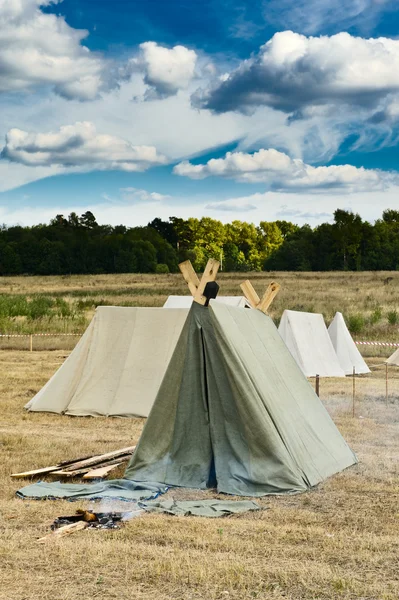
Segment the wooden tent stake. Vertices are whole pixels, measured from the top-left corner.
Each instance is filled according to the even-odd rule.
[[[279,291],[281,286],[275,282],[270,283],[261,300],[249,280],[247,280],[240,285],[240,286],[246,298],[252,307],[261,311],[266,314],[269,308]]]
[[[386,400],[386,404],[388,404],[388,363],[386,363],[385,366],[386,367],[385,372],[385,382]]]
[[[190,261],[188,260],[179,264],[179,268],[187,284],[194,299],[194,301],[202,305],[206,304],[207,299],[203,294],[207,283],[215,281],[220,266],[220,262],[214,259],[209,259],[200,281],[194,270]]]

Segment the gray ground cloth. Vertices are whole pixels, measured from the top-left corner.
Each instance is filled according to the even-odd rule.
[[[65,484],[58,482],[40,482],[24,487],[17,491],[17,496],[23,499],[30,499],[43,500],[47,499],[88,500],[99,500],[103,499],[112,500],[137,501],[139,507],[147,512],[164,513],[180,516],[186,516],[221,517],[260,509],[257,503],[252,501],[195,500],[187,501],[164,500],[166,501],[138,502],[144,500],[151,500],[168,491],[168,486],[152,482],[141,483],[122,479],[107,481],[96,484]]]
[[[59,482],[38,482],[20,489],[16,492],[19,497],[23,499],[56,499],[79,500],[86,499],[90,500],[105,499],[115,499],[127,501],[134,501],[155,499],[159,494],[163,494],[167,492],[168,486],[154,482],[143,482],[129,481],[125,479],[117,479],[93,484],[66,484]]]
[[[165,500],[163,501],[154,501],[146,503],[139,502],[139,506],[148,512],[159,513],[165,513],[178,516],[187,516],[220,517],[252,511],[260,510],[259,506],[256,502],[250,501],[234,501],[212,500],[185,501]]]

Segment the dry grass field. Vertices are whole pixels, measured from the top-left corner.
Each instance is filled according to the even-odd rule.
[[[143,306],[162,306],[169,294],[189,294],[188,289],[180,274],[158,275],[105,275],[42,277],[14,277],[0,278],[0,333],[79,333],[84,330],[98,305]],[[331,321],[336,311],[340,311],[348,318],[354,318],[358,327],[355,335],[359,339],[397,341],[399,325],[399,272],[345,272],[317,273],[264,272],[260,273],[219,273],[220,295],[241,295],[239,284],[248,277],[261,294],[271,280],[279,281],[282,288],[272,306],[271,315],[277,322],[285,308],[313,312],[323,312],[327,322]],[[8,297],[14,302],[39,299],[64,303],[44,311],[43,316],[30,319],[25,316],[3,316],[1,300]],[[41,339],[36,338],[35,348],[47,349],[72,348],[77,339]],[[26,348],[30,345],[28,340],[0,338],[0,349]]]
[[[9,478],[12,472],[48,465],[57,461],[131,445],[138,440],[144,421],[139,419],[74,418],[23,412],[23,406],[43,385],[69,353],[62,349],[30,352],[4,348],[0,353],[0,600],[87,600],[91,599],[184,600],[244,600],[257,599],[328,600],[332,599],[395,600],[399,597],[398,553],[399,549],[399,370],[390,369],[388,403],[385,398],[385,370],[379,357],[368,359],[373,375],[356,378],[355,419],[352,415],[352,380],[321,380],[321,397],[347,441],[358,455],[360,463],[305,494],[261,499],[262,511],[223,519],[211,519],[142,514],[117,531],[87,530],[42,546],[36,543],[57,516],[74,512],[76,508],[91,506],[89,502],[21,501],[14,492],[28,482]],[[382,280],[391,274],[282,274],[251,275],[251,280],[260,292],[273,277],[284,285],[273,311],[277,318],[285,307],[321,310],[329,319],[335,311],[370,314],[377,303],[385,311],[395,309],[399,290],[399,274],[386,286]],[[54,278],[0,278],[0,294],[59,294],[73,302],[79,290],[82,298],[99,297],[116,304],[123,303],[161,305],[169,293],[187,293],[178,276],[131,276]],[[238,293],[238,283],[244,278],[237,274],[220,276],[221,294]],[[166,497],[183,498],[213,497],[211,493],[192,490],[170,490]],[[395,339],[396,329],[379,322],[379,335]]]

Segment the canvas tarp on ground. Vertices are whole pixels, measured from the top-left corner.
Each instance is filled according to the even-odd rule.
[[[169,485],[196,488],[216,487],[219,492],[248,496],[303,491],[356,462],[355,457],[283,342],[272,320],[258,310],[246,310],[211,301],[209,308],[193,304],[137,447],[125,473],[126,478],[137,481],[158,481]]]
[[[148,416],[164,374],[188,314],[188,309],[176,309],[165,311],[160,308],[98,307],[91,323],[73,351],[65,362],[39,393],[25,407],[31,411],[62,413],[78,416]]]
[[[399,347],[385,362],[389,365],[399,366]]]
[[[154,482],[145,482],[145,483],[129,481],[125,479],[114,479],[116,480],[102,481],[97,483],[81,484],[72,484],[57,482],[46,482],[42,481],[36,482],[22,488],[16,492],[18,497],[25,499],[51,500],[54,499],[67,499],[72,501],[79,500],[119,500],[131,502],[154,499],[167,492],[168,488],[167,486]]]
[[[285,310],[282,316],[278,330],[281,336],[300,368],[307,377],[313,377],[317,375],[321,377],[345,377],[345,371],[341,366],[329,335],[322,315],[320,314],[302,312],[289,310]]]
[[[165,308],[190,308],[193,302],[193,297],[188,295],[184,296],[172,295],[168,297],[163,306]],[[251,306],[247,300],[244,296],[218,296],[215,301],[233,306],[251,308]]]
[[[337,312],[328,329],[329,334],[340,365],[343,369],[346,375],[353,374],[353,368],[355,368],[355,373],[360,374],[370,373],[370,370],[364,360],[354,342],[343,317],[342,313]]]

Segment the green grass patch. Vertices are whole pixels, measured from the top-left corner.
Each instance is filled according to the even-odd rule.
[[[375,308],[370,317],[370,322],[373,326],[374,325],[381,321],[383,315],[381,307],[380,308],[379,306]]]
[[[346,320],[349,331],[353,334],[358,334],[362,332],[364,328],[365,322],[365,320],[362,314],[358,313],[357,314],[353,314],[348,316]]]
[[[393,310],[388,312],[387,317],[388,323],[391,325],[397,325],[399,321],[399,315],[397,311],[395,310]]]

